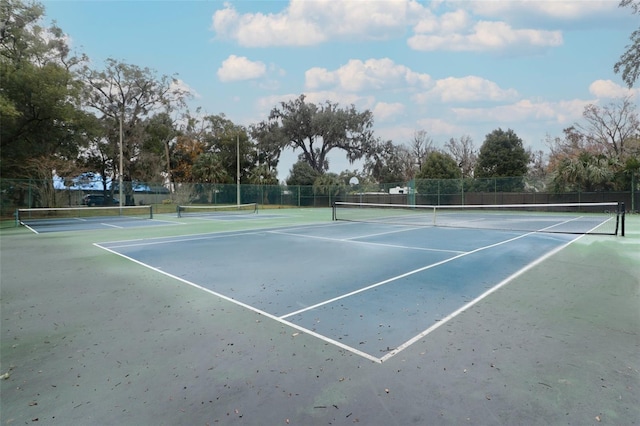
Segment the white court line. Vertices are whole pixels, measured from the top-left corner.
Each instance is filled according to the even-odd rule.
[[[380,359],[342,343],[290,322],[276,316],[234,299],[179,277],[166,272],[158,268],[154,267],[118,252],[102,246],[97,243],[93,243],[94,246],[115,254],[140,265],[191,286],[216,296],[254,312],[286,325],[346,350],[377,363],[381,363]]]
[[[140,246],[150,245],[167,244],[181,242],[198,241],[203,240],[225,238],[236,237],[263,233],[267,232],[263,230],[261,231],[227,233],[224,231],[220,233],[206,234],[202,236],[196,236],[201,234],[194,235],[187,238],[177,237],[156,237],[159,238],[170,238],[162,241],[152,241],[144,239],[138,240],[121,241],[122,245],[114,245],[109,248],[116,248]],[[128,243],[132,241],[141,241],[133,244]],[[105,244],[113,244],[111,243],[102,243]]]
[[[317,239],[336,242],[345,242],[357,244],[378,246],[394,248],[406,249],[423,251],[436,252],[453,253],[457,254],[466,253],[465,251],[447,250],[443,249],[425,248],[420,247],[399,245],[354,240],[357,238],[365,238],[371,236],[382,235],[387,234],[392,232],[367,235],[368,236],[362,236],[347,238],[342,238],[344,239],[308,235],[277,231],[269,231],[269,233],[283,235],[297,236],[302,238]],[[420,228],[412,228],[416,230]]]
[[[401,229],[396,229],[389,231],[356,236],[347,238],[335,239],[337,241],[344,241],[357,239],[362,238],[367,238],[381,235],[385,235],[395,233],[406,232],[426,228],[423,226],[414,226],[400,225]],[[315,237],[306,234],[298,234],[290,231],[294,231],[297,229],[305,230],[309,228],[297,227],[295,228],[286,228],[287,232],[283,232],[279,230],[271,231],[274,233],[285,233],[290,235],[299,236],[303,237],[308,236],[312,238]],[[333,239],[328,237],[317,237],[315,238],[320,238]],[[393,227],[398,227],[398,224]]]
[[[111,227],[119,229],[123,229],[125,227],[118,226],[113,224],[105,223],[101,223],[99,224],[107,227]]]
[[[234,217],[235,216],[227,215],[213,215],[207,216],[205,215],[195,216],[184,215],[180,218],[187,217],[194,220],[207,221],[212,221],[225,220],[225,219]]]
[[[403,226],[403,229],[398,229],[390,231],[381,232],[363,235],[364,236],[359,236],[347,238],[347,240],[351,240],[363,238],[368,238],[382,235],[386,235],[396,233],[406,232],[415,230],[419,229],[423,229],[426,228],[422,226],[420,227],[410,226],[412,227]]]
[[[293,230],[298,229],[320,228],[326,226],[335,226],[339,224],[326,224],[322,223],[310,223],[307,227],[301,226],[276,228],[272,226],[248,231],[219,231],[207,233],[201,233],[170,237],[154,237],[141,239],[125,240],[121,240],[98,243],[108,245],[119,243],[121,245],[114,245],[109,247],[116,248],[159,244],[166,244],[176,242],[183,242],[230,237],[259,234],[281,229]],[[187,224],[180,221],[179,224]],[[134,244],[129,244],[132,242],[137,242]]]
[[[39,234],[39,232],[35,230],[35,229],[28,225],[22,222],[21,221],[22,226],[26,227],[28,229],[34,233],[37,234]]]

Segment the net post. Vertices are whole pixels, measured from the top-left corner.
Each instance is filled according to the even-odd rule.
[[[19,225],[19,209],[16,209],[14,213],[15,225],[17,228]]]
[[[181,216],[180,211],[180,205],[177,205],[176,208],[176,213],[178,218],[182,217]]]
[[[153,219],[153,205],[149,205],[150,211],[150,219]]]
[[[625,204],[623,201],[620,205],[620,210],[619,214],[621,222],[621,236],[624,237],[625,235]]]
[[[336,219],[336,204],[335,200],[332,204],[332,221],[335,221]]]

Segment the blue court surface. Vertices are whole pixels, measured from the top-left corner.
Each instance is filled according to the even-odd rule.
[[[288,217],[284,215],[272,214],[224,214],[218,213],[216,214],[212,214],[196,215],[190,216],[193,220],[208,221],[247,221],[267,219],[275,219]]]
[[[111,215],[105,216],[70,217],[51,217],[27,218],[20,220],[21,225],[36,233],[43,233],[77,231],[94,231],[108,229],[120,229],[175,225],[183,224],[182,219],[172,214],[159,214],[153,218],[130,215],[115,216]],[[192,215],[187,221],[211,221],[216,222],[265,220],[282,218],[287,216],[275,214],[217,214]],[[68,209],[72,210],[81,211],[84,209]]]
[[[96,245],[175,279],[231,301],[366,358],[378,362],[383,362],[418,340],[426,338],[428,333],[576,238],[570,235],[409,226],[369,223],[334,222],[329,224],[191,235],[102,243]]]
[[[24,220],[21,224],[35,233],[42,233],[76,231],[86,231],[106,229],[120,229],[144,227],[157,226],[176,225],[176,221],[169,221],[158,219],[148,219],[124,216],[120,217],[107,216],[103,217],[98,216],[94,217],[83,217],[44,219]]]

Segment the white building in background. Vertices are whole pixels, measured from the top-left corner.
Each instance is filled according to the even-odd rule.
[[[396,186],[395,188],[389,188],[389,194],[395,195],[400,194],[409,194],[411,190],[410,189],[410,188],[405,186],[405,187]]]

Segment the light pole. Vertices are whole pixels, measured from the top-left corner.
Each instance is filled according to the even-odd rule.
[[[123,132],[124,110],[124,102],[120,108],[112,104],[109,110],[113,115],[113,117],[118,119],[119,125],[119,164],[118,177],[119,198],[118,202],[120,209],[120,214],[122,214],[123,198]],[[113,183],[112,186],[113,189]]]
[[[461,177],[460,181],[461,185],[461,205],[463,205],[465,204],[464,199],[464,166],[462,160],[459,164],[459,166],[461,173]]]
[[[122,210],[123,202],[123,131],[124,107],[120,110],[119,125],[119,206]],[[119,213],[122,214],[122,212]]]
[[[237,135],[236,142],[236,171],[237,173],[236,188],[237,206],[239,207],[241,203],[240,182],[240,161],[239,140],[239,135]]]

